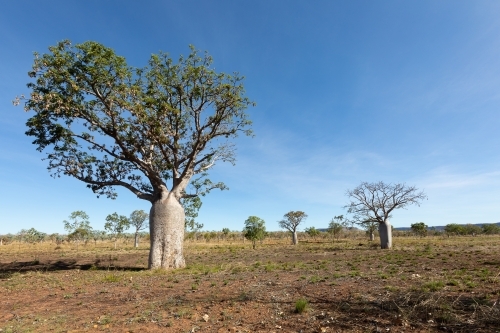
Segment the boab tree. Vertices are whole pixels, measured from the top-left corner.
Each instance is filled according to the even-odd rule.
[[[292,235],[292,244],[294,245],[298,245],[297,229],[301,222],[302,223],[307,218],[307,214],[301,211],[291,211],[287,213],[284,216],[283,220],[282,220],[278,222],[280,227],[289,231]]]
[[[238,133],[251,134],[249,127],[251,123],[243,111],[253,103],[245,95],[241,76],[218,73],[212,68],[212,59],[206,52],[202,57],[192,46],[190,56],[180,58],[176,64],[166,53],[154,54],[144,68],[129,67],[124,58],[115,54],[113,50],[95,42],[87,42],[73,46],[68,40],[49,48],[50,53],[35,56],[33,68],[28,75],[35,80],[27,85],[31,90],[29,98],[16,98],[14,105],[25,100],[25,110],[36,112],[27,122],[27,135],[35,137],[34,143],[39,151],[51,148],[47,155],[48,168],[54,176],[67,175],[82,181],[98,195],[116,198],[115,186],[121,186],[131,191],[139,198],[151,202],[150,219],[150,244],[149,269],[185,267],[183,248],[185,213],[180,200],[199,195],[215,188],[224,188],[223,183],[212,183],[207,177],[207,171],[218,161],[234,162],[234,147],[228,139],[236,137]],[[195,186],[191,194],[190,185],[194,182]]]
[[[348,213],[352,214],[352,221],[361,224],[369,222],[377,222],[382,249],[390,249],[392,246],[392,231],[390,222],[391,214],[395,209],[404,208],[413,204],[420,205],[421,201],[427,198],[423,191],[419,192],[416,187],[403,184],[387,184],[383,182],[372,183],[364,182],[352,190],[348,190],[346,194],[350,198],[350,203],[344,207],[348,209]]]

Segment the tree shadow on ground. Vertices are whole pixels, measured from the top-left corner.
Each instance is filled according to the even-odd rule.
[[[9,278],[9,276],[16,272],[21,273],[37,271],[39,272],[52,271],[77,270],[107,270],[111,269],[125,271],[141,271],[146,269],[144,267],[122,266],[116,263],[103,263],[101,259],[97,259],[92,262],[81,263],[73,259],[65,259],[67,260],[62,260],[42,262],[38,260],[19,262],[15,262],[0,264],[0,279]]]

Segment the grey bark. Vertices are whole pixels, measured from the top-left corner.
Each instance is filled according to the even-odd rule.
[[[184,229],[185,219],[185,215],[184,210],[179,201],[172,192],[165,191],[160,194],[159,199],[153,202],[149,217],[150,219],[150,244],[151,246],[149,258],[149,269],[158,269],[181,268],[185,267],[185,262],[183,254]]]
[[[139,241],[138,232],[135,233],[134,247],[137,248],[139,243]]]
[[[372,231],[370,234],[370,241],[374,241],[374,234]]]
[[[297,232],[295,231],[293,232],[292,233],[292,243],[293,245],[297,245],[298,243],[298,239]]]
[[[379,224],[379,232],[381,244],[381,249],[391,249],[392,247],[392,229],[389,220],[385,220],[384,222],[380,223]]]

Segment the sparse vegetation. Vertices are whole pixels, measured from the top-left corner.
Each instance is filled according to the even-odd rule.
[[[0,323],[0,329],[13,331],[47,332],[49,327],[55,327],[53,331],[97,329],[140,331],[171,330],[175,332],[189,331],[195,326],[202,328],[211,325],[216,330],[233,325],[249,332],[277,330],[276,325],[283,331],[307,331],[312,321],[332,331],[341,324],[345,332],[371,331],[374,320],[394,316],[402,319],[396,323],[387,322],[385,327],[395,331],[404,323],[415,331],[438,332],[447,327],[460,327],[465,331],[491,331],[500,325],[500,310],[495,303],[500,295],[499,261],[500,239],[495,235],[442,237],[430,234],[425,238],[396,234],[393,250],[385,253],[371,246],[363,232],[353,233],[341,237],[342,247],[332,243],[329,238],[308,239],[304,232],[301,247],[290,246],[286,233],[271,233],[257,250],[241,238],[215,238],[208,242],[203,238],[186,242],[185,249],[190,264],[185,268],[172,271],[147,270],[148,242],[142,242],[134,249],[134,235],[126,239],[118,251],[112,250],[113,240],[108,238],[83,246],[78,250],[64,240],[57,251],[49,237],[35,244],[16,238],[3,245],[0,254],[0,294],[9,296],[0,306],[0,313],[16,314]],[[302,313],[294,320],[289,320],[295,311]],[[65,309],[65,317],[59,312],[61,301]],[[44,302],[42,309],[31,305],[38,302]]]

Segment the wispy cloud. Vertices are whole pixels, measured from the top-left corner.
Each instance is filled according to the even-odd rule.
[[[423,187],[430,189],[448,190],[457,189],[465,190],[469,188],[487,185],[489,186],[500,183],[500,171],[490,171],[462,173],[452,171],[450,167],[441,167],[431,171],[418,182]]]

